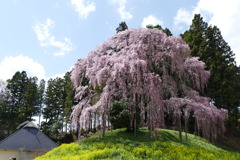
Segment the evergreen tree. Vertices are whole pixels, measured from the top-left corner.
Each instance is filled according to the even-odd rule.
[[[0,140],[4,138],[14,131],[15,131],[15,125],[14,120],[17,114],[16,115],[16,110],[14,110],[14,108],[12,104],[13,101],[11,95],[10,91],[7,89],[5,84],[1,84],[0,97],[0,132]]]
[[[47,122],[51,122],[53,120],[58,118],[59,112],[58,99],[59,99],[55,93],[57,85],[56,87],[56,80],[51,78],[51,79],[48,80],[47,85],[45,98],[44,103],[45,103],[45,107],[43,111],[43,115],[46,121]]]
[[[9,134],[15,131],[17,126],[23,122],[27,120],[32,120],[33,116],[37,115],[37,102],[36,104],[37,98],[37,79],[36,77],[30,78],[27,77],[27,73],[24,71],[20,72],[18,71],[13,75],[12,79],[8,79],[6,87],[4,91],[2,91],[1,97],[5,98],[1,105],[2,109],[2,114],[1,118],[4,122],[5,127],[4,130]]]
[[[230,47],[227,43],[223,38],[219,29],[215,26],[208,26],[208,25],[198,13],[194,18],[191,25],[189,30],[185,32],[182,36],[183,38],[191,48],[191,55],[200,57],[200,61],[201,60],[206,63],[206,69],[210,70],[211,74],[207,88],[204,95],[211,98],[213,103],[220,108],[224,108],[228,110],[230,116],[230,120],[229,127],[234,127],[237,123],[237,117],[232,115],[237,115],[237,108],[240,104],[240,95],[238,94],[240,89],[239,76],[239,67],[237,67],[235,62],[234,55]]]
[[[41,127],[46,134],[55,139],[57,139],[59,135],[59,134],[62,130],[63,126],[63,120],[62,116],[64,108],[64,98],[65,94],[64,89],[65,82],[64,84],[64,79],[58,77],[54,79],[49,79],[47,83],[48,83],[45,95],[45,107],[43,111],[43,116],[46,121],[44,122],[42,122]]]
[[[114,101],[111,107],[110,115],[111,117],[110,116],[110,121],[113,126],[113,129],[122,128],[127,128],[129,131],[131,127],[129,126],[130,122],[130,114],[128,108],[128,106],[126,102],[124,103],[122,103],[118,101]]]
[[[70,123],[70,118],[73,106],[76,102],[74,98],[75,93],[73,89],[73,85],[70,79],[70,72],[67,72],[64,77],[65,78],[60,78],[58,77],[54,79],[49,79],[47,83],[47,86],[44,98],[44,103],[45,105],[42,113],[45,120],[45,122],[42,122],[41,127],[44,132],[52,138],[56,140],[61,140],[62,136],[61,133],[69,131],[71,122]]]
[[[11,80],[10,78],[7,82],[7,89],[8,89],[10,93],[11,99],[8,103],[8,105],[12,108],[11,111],[11,116],[14,116],[11,123],[11,121],[10,120],[11,126],[11,132],[15,131],[17,126],[27,119],[23,116],[29,116],[24,114],[24,107],[25,103],[24,100],[24,96],[26,89],[26,87],[28,83],[28,79],[27,75],[25,71],[19,72],[18,70],[13,76]]]
[[[203,18],[199,15],[201,14],[197,14],[195,15],[189,30],[185,31],[185,32],[182,36],[184,41],[188,44],[191,50],[191,55],[194,56],[200,57],[200,60],[204,61],[205,58],[209,57],[209,55],[204,54],[203,49],[204,48],[205,36],[208,25],[207,23],[203,21]]]
[[[166,36],[172,36],[173,35],[169,29],[167,28],[163,29],[160,25],[152,26],[154,25],[149,25],[145,26],[149,29],[151,29],[155,28],[161,30],[165,33],[168,35]]]
[[[116,31],[117,33],[128,29],[128,27],[126,23],[125,22],[121,22],[117,28],[116,27]]]
[[[72,111],[72,107],[77,103],[75,97],[74,99],[75,94],[75,90],[73,89],[73,85],[71,79],[70,80],[71,72],[67,72],[64,77],[65,84],[64,87],[65,96],[64,97],[64,105],[63,114],[65,126],[65,130],[67,131],[68,130],[68,126],[70,126],[71,122],[70,118]]]
[[[23,96],[22,104],[20,108],[20,112],[19,117],[22,121],[27,121],[25,120],[31,121],[34,115],[35,117],[38,113],[37,102],[38,94],[37,87],[38,89],[37,80],[38,80],[37,77],[28,78],[28,82],[27,82]]]
[[[40,123],[42,112],[43,112],[43,108],[45,95],[45,81],[46,80],[42,79],[39,84],[38,89],[38,96],[37,100],[38,110],[39,121],[39,125],[42,123]]]
[[[21,106],[22,108],[23,102],[23,96],[26,89],[27,83],[28,83],[28,79],[27,75],[25,71],[19,72],[20,71],[16,72],[13,76],[12,79],[8,80],[7,83],[8,81],[7,90],[8,88],[11,93],[13,98],[14,99],[13,104],[16,110],[20,110]]]

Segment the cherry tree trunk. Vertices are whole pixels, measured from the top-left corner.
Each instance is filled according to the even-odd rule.
[[[94,117],[94,125],[93,123],[94,130],[92,131],[96,132],[96,124],[97,114],[95,112]]]
[[[182,142],[182,133],[181,120],[181,116],[179,116],[178,125],[179,133],[179,137],[181,144]]]
[[[187,132],[188,134],[188,129],[186,117],[185,118],[185,130],[186,142],[188,142],[188,135]]]
[[[105,117],[106,119],[105,114],[104,112],[103,114],[102,117],[103,115],[102,120],[102,137],[106,136],[105,135],[106,126],[106,122]]]
[[[188,111],[185,107],[184,112],[184,118],[185,126],[185,130],[186,142],[188,142],[188,134],[187,136],[188,132]]]
[[[136,116],[135,114],[134,121],[134,135],[136,138],[137,126],[137,121],[136,123],[137,119],[136,121]]]

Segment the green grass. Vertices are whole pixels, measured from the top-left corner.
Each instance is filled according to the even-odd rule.
[[[161,129],[160,134],[159,131],[150,132],[145,128],[140,128],[137,134],[136,138],[132,133],[125,132],[125,129],[121,129],[115,130],[111,132],[107,132],[103,139],[98,133],[85,140],[80,142],[68,144],[64,144],[57,148],[56,148],[44,155],[35,159],[36,160],[82,160],[80,159],[87,160],[103,159],[108,160],[131,160],[152,159],[161,160],[159,159],[168,160],[170,159],[175,160],[202,160],[200,159],[209,160],[216,160],[214,159],[223,160],[235,160],[240,159],[240,154],[224,150],[218,147],[213,145],[206,140],[202,138],[189,134],[188,135],[189,140],[188,144],[184,139],[183,144],[179,143],[178,132],[176,131]]]

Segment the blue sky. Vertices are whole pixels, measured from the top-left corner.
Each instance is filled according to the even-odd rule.
[[[107,40],[109,36],[116,33],[116,28],[121,21],[125,21],[129,28],[138,28],[146,26],[148,24],[159,24],[170,29],[174,35],[178,35],[188,29],[194,14],[195,13],[201,13],[206,21],[210,24],[218,26],[222,32],[224,39],[229,43],[236,55],[238,63],[240,60],[240,30],[239,32],[240,24],[240,1],[238,0],[143,0],[49,0],[0,0],[0,18],[1,22],[0,29],[0,79],[5,80],[11,78],[15,72],[25,70],[29,76],[36,76],[40,79],[47,79],[53,77],[60,76],[69,71],[76,61],[80,58],[86,57],[88,53],[98,45]]]

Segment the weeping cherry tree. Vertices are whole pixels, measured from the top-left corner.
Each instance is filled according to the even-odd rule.
[[[174,36],[168,36],[160,30],[156,29],[131,29],[117,33],[108,39],[108,41],[100,45],[85,58],[79,59],[73,68],[71,77],[76,93],[75,97],[80,101],[74,108],[71,116],[72,122],[80,128],[86,130],[90,128],[93,122],[97,120],[101,126],[104,135],[107,122],[109,121],[111,105],[115,100],[127,102],[129,111],[130,125],[135,133],[137,128],[136,118],[140,115],[140,126],[147,126],[150,131],[156,128],[163,128],[166,124],[166,116],[170,117],[174,125],[181,131],[181,119],[184,119],[186,133],[188,128],[188,122],[190,117],[194,119],[195,131],[200,135],[207,139],[212,140],[223,134],[225,130],[224,125],[224,119],[226,115],[226,110],[218,109],[210,103],[210,99],[205,97],[201,97],[199,93],[203,91],[206,85],[211,72],[204,70],[205,64],[196,57],[191,57],[189,47],[180,37]]]

